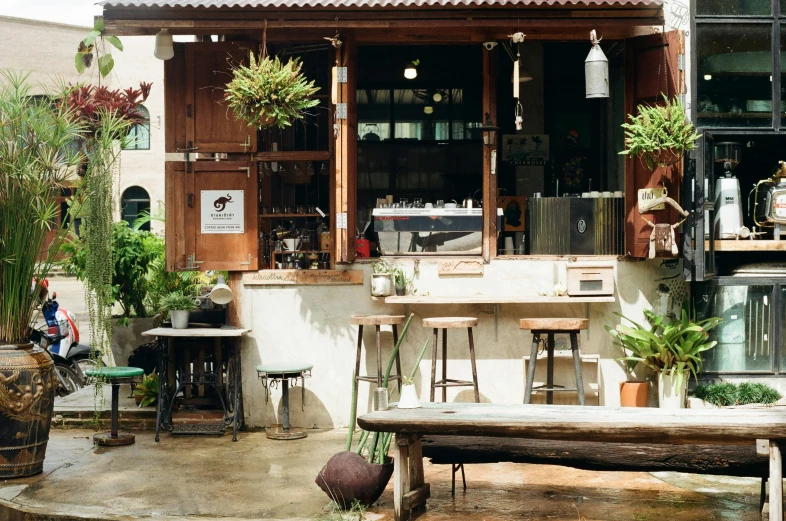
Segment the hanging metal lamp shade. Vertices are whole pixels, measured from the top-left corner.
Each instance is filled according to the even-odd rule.
[[[599,45],[600,40],[597,39],[595,29],[590,32],[590,40],[592,43],[592,47],[585,61],[585,84],[586,98],[609,98],[609,71],[608,60]]]

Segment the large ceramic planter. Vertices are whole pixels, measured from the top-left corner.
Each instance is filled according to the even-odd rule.
[[[627,381],[620,384],[620,405],[623,407],[647,407],[649,388],[649,382],[643,381]]]
[[[675,372],[673,376],[666,371],[661,371],[658,376],[659,408],[685,408],[688,378],[687,372],[680,376]]]
[[[329,460],[316,477],[315,482],[325,493],[343,509],[349,509],[355,500],[367,507],[372,505],[382,494],[393,472],[393,463],[373,464],[369,463],[362,457],[351,451],[343,451],[336,454]]]
[[[371,274],[371,292],[373,297],[383,297],[390,296],[393,291],[393,286],[390,274]]]
[[[53,412],[56,387],[56,378],[51,357],[41,348],[32,344],[21,345],[0,345],[0,479],[15,478],[33,475],[42,472]]]

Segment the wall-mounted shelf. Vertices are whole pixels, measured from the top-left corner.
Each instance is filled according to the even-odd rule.
[[[761,239],[753,240],[736,240],[730,239],[728,240],[716,240],[714,246],[716,252],[729,251],[735,252],[756,251],[786,251],[786,240],[777,241]],[[709,241],[705,241],[705,248],[709,249]]]
[[[259,152],[254,155],[255,160],[268,162],[273,161],[279,162],[292,161],[329,161],[331,158],[331,152],[327,150],[323,151],[289,151],[267,152]]]
[[[266,219],[285,218],[299,218],[297,217],[303,218],[322,217],[321,215],[316,213],[312,214],[301,214],[297,213],[295,214],[260,214],[260,218]]]

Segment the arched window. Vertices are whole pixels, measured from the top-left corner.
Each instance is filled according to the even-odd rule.
[[[150,198],[148,193],[144,188],[137,186],[133,186],[128,188],[123,192],[121,200],[121,208],[122,218],[131,226],[141,213],[150,210]],[[150,222],[143,224],[141,230],[150,231]]]
[[[150,150],[150,117],[148,109],[143,105],[139,105],[138,110],[144,117],[144,122],[136,124],[130,129],[127,142],[124,150]]]

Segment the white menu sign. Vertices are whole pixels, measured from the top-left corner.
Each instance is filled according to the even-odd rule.
[[[244,190],[201,190],[201,234],[244,234]]]

